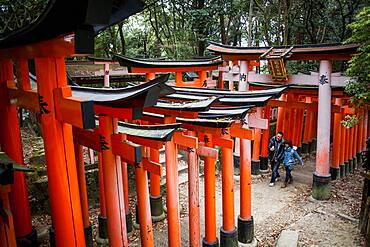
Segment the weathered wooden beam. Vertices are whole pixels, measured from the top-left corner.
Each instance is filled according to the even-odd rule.
[[[73,125],[73,126],[85,129],[91,129],[95,128],[95,120],[94,105],[93,101],[85,101],[72,97],[72,92],[70,87],[64,87],[62,88],[58,88],[54,90],[54,99],[56,111],[56,116],[59,121]]]
[[[101,139],[100,137],[99,130],[95,129],[96,130],[87,130],[75,127],[73,127],[73,135],[77,143],[81,145],[92,149],[99,152],[101,151],[101,145],[105,144],[103,143],[101,143]]]
[[[174,139],[175,144],[185,147],[188,147],[197,149],[198,147],[198,138],[196,137],[185,135],[183,132],[179,131],[177,132],[175,132],[173,136],[173,141]]]
[[[219,146],[224,148],[233,149],[233,141],[234,140],[220,137],[213,137],[213,139],[214,145]]]
[[[164,143],[165,142],[150,139],[146,138],[140,137],[135,136],[127,135],[127,140],[138,144],[143,146],[148,147],[159,150],[160,149],[163,147]]]
[[[240,123],[233,123],[230,128],[230,135],[233,137],[237,137],[241,139],[245,139],[252,140],[254,139],[254,131],[251,129],[247,129],[242,127]]]
[[[144,169],[153,174],[155,174],[159,176],[162,176],[162,168],[161,164],[151,161],[148,158],[144,157],[143,157],[142,161],[143,167]]]
[[[36,90],[21,90],[14,88],[8,88],[8,92],[10,103],[15,105],[21,108],[26,109],[32,112],[36,113],[40,113],[40,106],[39,101],[41,100]]]
[[[289,75],[289,79],[288,80],[284,85],[297,85],[314,86],[318,86],[319,84],[319,79],[318,72],[317,74],[305,75]],[[252,71],[253,72],[249,72],[248,76],[248,80],[253,82],[268,83],[277,83],[272,80],[272,76],[268,74],[258,74]],[[331,76],[331,86],[334,87],[343,87],[346,85],[347,81],[351,79],[350,77],[334,75],[335,76]]]
[[[203,142],[199,142],[199,146],[197,150],[197,154],[200,156],[206,157],[214,159],[218,159],[218,151],[217,149],[205,146],[205,143]]]
[[[120,156],[122,161],[123,161],[131,165],[135,165],[141,162],[142,162],[142,147],[139,145],[129,141],[124,140],[122,134],[114,134],[111,136],[112,146],[112,150],[113,154]]]

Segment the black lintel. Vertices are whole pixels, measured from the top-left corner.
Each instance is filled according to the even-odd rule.
[[[124,133],[128,135],[146,138],[154,140],[163,141],[169,141],[172,137],[173,134],[175,130],[181,127],[181,123],[171,124],[149,125],[143,125],[131,124],[122,122],[118,122],[118,129],[119,133]]]
[[[169,77],[169,73],[164,75],[156,78],[146,83],[135,86],[117,89],[103,88],[93,88],[87,87],[71,86],[72,90],[72,95],[77,98],[84,99],[93,100],[95,104],[118,108],[141,108],[145,106],[153,106],[162,95],[173,93],[173,89],[165,84]]]
[[[202,59],[184,60],[176,60],[178,61],[173,60],[151,59],[147,59],[131,58],[118,54],[113,54],[113,60],[118,61],[121,66],[126,66],[130,69],[131,67],[142,68],[158,68],[193,67],[200,67],[217,66],[222,64],[224,62],[218,57],[206,58]]]

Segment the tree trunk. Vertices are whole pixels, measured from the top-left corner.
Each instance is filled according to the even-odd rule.
[[[198,33],[197,38],[198,36],[198,42],[197,40],[198,46],[198,56],[204,56],[204,52],[206,47],[205,39],[206,37],[206,33],[205,20],[200,20],[197,25],[198,27],[197,31]],[[204,9],[205,4],[205,0],[198,0],[196,8],[199,10]]]
[[[252,30],[253,26],[252,23],[253,9],[253,5],[254,1],[252,0],[250,0],[249,10],[248,19],[248,46],[251,46],[252,44]]]
[[[120,23],[118,26],[119,30],[119,34],[121,42],[121,54],[124,55],[126,54],[126,49],[125,40],[123,32],[123,23]]]
[[[223,13],[221,13],[220,16],[220,25],[221,39],[221,43],[223,44],[227,44],[227,39],[225,27],[225,18]]]

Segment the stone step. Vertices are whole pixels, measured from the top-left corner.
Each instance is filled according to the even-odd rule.
[[[275,247],[297,247],[298,243],[298,233],[297,231],[287,230],[283,230],[280,234],[280,235],[275,245]]]

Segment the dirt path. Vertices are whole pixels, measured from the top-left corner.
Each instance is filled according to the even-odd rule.
[[[252,192],[253,215],[255,222],[255,235],[258,241],[258,246],[273,246],[281,231],[286,229],[299,231],[299,246],[363,246],[363,238],[359,233],[356,221],[347,220],[344,216],[358,218],[360,207],[362,181],[358,171],[343,179],[332,183],[332,198],[324,202],[314,201],[310,195],[310,191],[314,166],[314,156],[305,157],[305,167],[296,167],[293,173],[294,183],[283,190],[280,186],[281,182],[277,183],[275,187],[268,187],[269,174],[258,178],[253,178]],[[182,240],[182,246],[188,246],[187,183],[180,185],[180,208]],[[167,225],[165,221],[154,225],[155,246],[167,246]],[[220,228],[222,222],[221,187],[221,176],[217,175],[217,224]],[[203,198],[204,192],[203,181],[201,177],[200,181],[201,215],[201,221],[202,237],[204,234],[204,203]],[[235,180],[235,218],[237,219],[239,208],[239,181]],[[130,246],[140,246],[139,233],[137,230],[130,239]],[[281,175],[285,175],[281,169]]]

